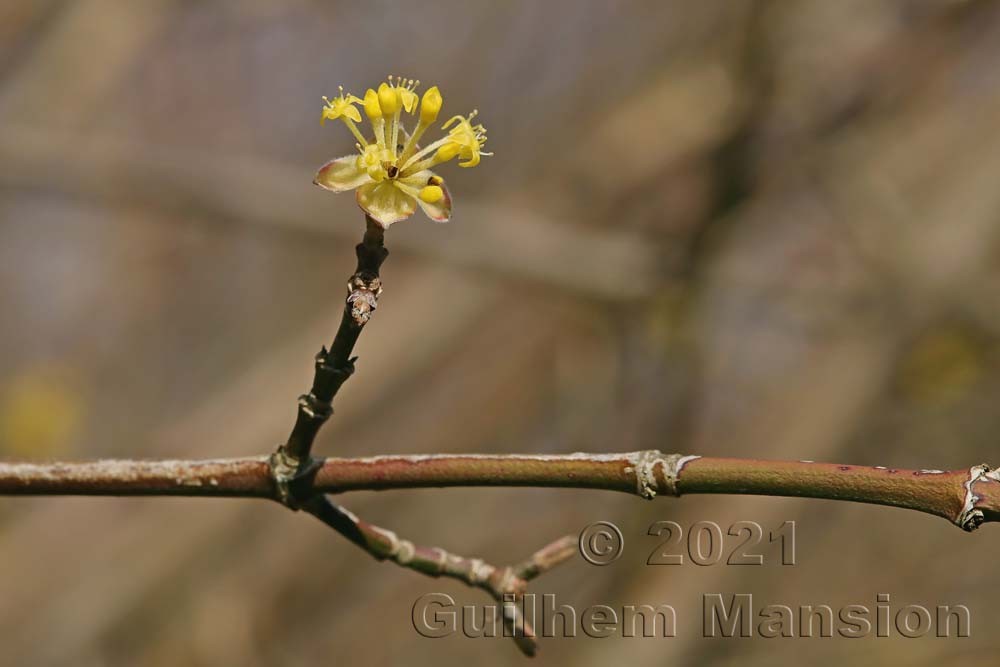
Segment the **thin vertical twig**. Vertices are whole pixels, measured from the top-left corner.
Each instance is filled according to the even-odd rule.
[[[296,482],[307,476],[315,463],[310,455],[318,431],[333,413],[332,401],[342,385],[354,373],[356,357],[351,356],[358,337],[376,309],[378,298],[382,291],[380,268],[389,254],[384,245],[384,229],[370,217],[366,215],[366,229],[362,241],[356,246],[357,268],[348,281],[348,292],[339,328],[329,349],[324,346],[315,357],[315,374],[310,391],[299,397],[296,422],[287,440],[272,457],[271,464],[274,476],[282,501],[291,506],[295,503]]]

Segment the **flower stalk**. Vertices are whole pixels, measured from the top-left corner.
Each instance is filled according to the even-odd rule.
[[[272,465],[285,496],[284,501],[290,502],[290,489],[281,485],[290,483],[297,477],[307,472],[312,445],[320,428],[333,413],[332,401],[342,385],[354,373],[356,357],[351,356],[359,335],[376,308],[378,298],[382,291],[380,268],[389,254],[384,245],[384,229],[370,218],[366,218],[366,230],[361,242],[356,246],[357,268],[348,281],[348,292],[339,328],[329,349],[324,346],[315,357],[315,374],[310,391],[299,397],[296,422],[286,442],[272,457]]]

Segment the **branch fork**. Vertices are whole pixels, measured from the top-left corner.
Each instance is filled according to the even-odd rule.
[[[576,538],[565,536],[547,545],[524,561],[512,566],[498,567],[478,558],[469,558],[451,553],[441,548],[416,545],[408,539],[401,538],[393,531],[370,524],[322,495],[316,495],[303,504],[302,509],[320,520],[379,560],[390,560],[399,565],[429,576],[451,578],[484,591],[499,602],[519,601],[525,592],[529,581],[559,564],[568,560],[576,554]],[[537,650],[534,630],[523,618],[518,605],[503,605],[506,632],[526,655],[534,655]]]
[[[346,509],[333,503],[314,486],[316,476],[324,464],[324,460],[312,458],[310,452],[318,430],[333,413],[332,401],[342,384],[354,373],[356,357],[350,356],[361,330],[371,319],[383,289],[379,271],[389,252],[384,248],[384,229],[366,215],[367,229],[361,243],[356,246],[357,269],[348,282],[348,292],[341,324],[329,351],[324,346],[316,358],[316,367],[312,390],[299,398],[297,421],[289,438],[268,460],[275,498],[294,511],[300,509],[312,514],[379,560],[386,559],[431,576],[447,576],[486,591],[500,602],[508,595],[518,600],[523,595],[529,579],[571,557],[575,552],[573,538],[566,537],[546,547],[518,566],[499,568],[479,559],[459,556],[437,547],[421,547],[397,536],[394,532],[365,522]],[[511,612],[505,604],[504,622],[519,648],[527,655],[534,655],[537,649],[533,631],[516,608]]]

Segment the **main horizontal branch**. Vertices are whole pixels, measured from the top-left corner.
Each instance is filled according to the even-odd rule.
[[[970,531],[984,521],[1000,521],[1000,475],[983,465],[953,471],[915,470],[805,462],[684,456],[653,451],[627,453],[550,455],[423,455],[316,459],[307,478],[297,480],[300,495],[430,487],[483,486],[559,487],[621,491],[646,497],[704,493],[791,496],[862,502],[911,509],[943,517]],[[150,461],[119,460],[72,463],[0,463],[0,495],[149,495],[281,498],[267,456],[216,460]]]

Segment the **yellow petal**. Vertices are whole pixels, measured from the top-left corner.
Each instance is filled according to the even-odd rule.
[[[341,192],[353,189],[370,182],[371,179],[366,171],[359,166],[358,155],[349,155],[328,162],[318,171],[313,181],[316,185],[335,192]]]
[[[402,99],[402,103],[403,107],[407,113],[411,113],[414,109],[417,101],[417,96],[413,91],[406,88],[400,88],[398,89]]]
[[[458,122],[466,119],[460,115],[456,115],[452,117],[442,126],[441,130],[447,130],[453,123]]]
[[[361,122],[361,116],[359,110],[352,106],[347,108],[344,112],[344,116],[356,122]]]
[[[358,204],[367,214],[384,228],[388,228],[392,224],[408,218],[416,211],[416,200],[396,187],[392,181],[383,181],[378,183],[370,183],[359,188],[356,194]]]
[[[460,167],[469,168],[477,166],[481,162],[480,152],[476,150],[467,155],[463,155],[464,158],[467,158],[466,161],[458,163]]]

